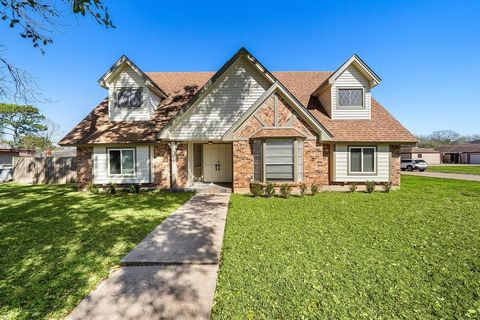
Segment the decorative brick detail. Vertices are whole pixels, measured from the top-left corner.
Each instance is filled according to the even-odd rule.
[[[171,171],[170,160],[170,148],[168,144],[162,143],[164,144],[159,144],[155,145],[154,150],[154,156],[153,160],[154,168],[154,184],[159,188],[170,188],[170,175]]]
[[[233,192],[241,191],[244,189],[248,190],[250,183],[253,179],[253,148],[252,144],[248,141],[233,141]]]
[[[177,167],[177,187],[179,188],[183,188],[187,187],[188,181],[188,175],[187,148],[187,144],[179,144],[177,147],[176,153]]]
[[[391,155],[390,164],[390,182],[391,180],[393,186],[400,186],[400,170],[401,172],[400,165],[401,161],[400,154],[400,145],[390,145],[390,151]]]
[[[329,168],[330,146],[322,144],[311,138],[316,135],[308,124],[299,117],[291,106],[277,94],[278,102],[277,108],[278,114],[278,129],[289,127],[293,127],[310,139],[304,140],[304,161],[303,166],[304,168],[303,181],[309,186],[314,183],[321,187],[329,184]],[[248,192],[250,184],[253,180],[253,146],[251,141],[242,140],[233,142],[233,188],[234,192]],[[263,123],[270,127],[274,127],[274,111],[275,95],[271,95],[255,113],[255,116],[251,116],[234,135],[236,138],[250,138],[263,127]],[[290,183],[294,189],[298,189],[299,183]],[[272,130],[272,138],[276,129]],[[257,120],[259,117],[261,121]]]
[[[76,162],[77,170],[77,186],[79,191],[85,190],[89,182],[93,181],[93,161],[92,157],[93,153],[93,147],[77,147],[77,155],[76,159],[77,163]]]

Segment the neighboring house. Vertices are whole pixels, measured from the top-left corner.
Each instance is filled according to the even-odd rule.
[[[160,188],[184,188],[196,181],[232,183],[234,192],[247,192],[252,181],[298,184],[304,182],[308,185],[315,183],[321,187],[367,181],[400,183],[400,145],[416,144],[416,138],[406,129],[372,97],[371,91],[381,80],[356,54],[333,72],[270,72],[243,47],[216,72],[144,72],[124,55],[99,79],[100,85],[108,90],[108,96],[61,141],[60,145],[77,147],[78,179],[79,188],[83,189],[90,180],[97,184],[116,183],[137,183],[153,185]]]
[[[401,148],[400,153],[401,159],[420,159],[424,160],[429,164],[441,164],[441,153],[438,151],[432,148],[423,148],[411,147],[407,147],[405,148]]]
[[[463,144],[459,145],[452,145],[442,146],[435,149],[442,153],[442,162],[445,163],[473,164],[480,164],[480,144]]]
[[[21,148],[13,148],[9,145],[5,144],[0,144],[0,166],[9,166],[9,167],[13,165],[13,157],[31,156],[36,154],[34,150],[25,149]]]

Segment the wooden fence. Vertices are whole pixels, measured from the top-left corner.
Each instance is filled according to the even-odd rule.
[[[62,184],[75,182],[76,178],[76,157],[46,157],[42,158],[30,157],[13,157],[13,180],[20,183],[35,184]]]

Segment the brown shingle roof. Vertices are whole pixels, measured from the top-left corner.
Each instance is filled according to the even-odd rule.
[[[443,153],[480,153],[480,144],[461,144],[459,145],[447,145],[435,148],[437,150]]]
[[[108,104],[106,99],[102,102],[59,142],[63,145],[102,143],[123,143],[156,142],[156,132],[161,130],[166,124],[213,75],[213,72],[147,72],[146,74],[164,91],[168,94],[168,98],[162,102],[150,121],[120,122],[109,122],[108,117]],[[271,72],[275,77],[292,93],[333,136],[334,141],[394,142],[411,143],[416,142],[416,138],[376,101],[372,99],[372,120],[332,120],[326,115],[325,111],[316,98],[310,97],[314,90],[332,74],[332,72]]]

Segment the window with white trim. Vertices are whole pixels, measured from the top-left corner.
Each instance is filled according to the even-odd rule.
[[[116,105],[117,108],[129,109],[142,108],[142,96],[143,88],[121,88],[116,91],[116,98],[117,102]]]
[[[349,147],[349,153],[350,173],[375,173],[376,165],[375,155],[376,151],[376,147],[360,147],[354,146],[356,147]]]
[[[130,176],[135,174],[135,149],[108,149],[108,164],[109,174],[112,175],[122,176],[126,175]]]
[[[341,107],[363,107],[364,105],[364,93],[362,88],[342,88],[338,89],[338,105]]]
[[[269,139],[267,140],[257,140],[253,142],[254,174],[254,181],[286,181],[302,181],[303,177],[303,141],[291,139]],[[297,158],[295,162],[295,154]]]

